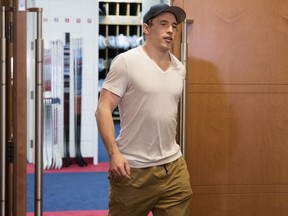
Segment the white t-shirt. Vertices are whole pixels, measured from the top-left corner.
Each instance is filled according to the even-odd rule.
[[[102,87],[107,90],[121,97],[120,102],[118,106],[120,115],[120,133],[116,140],[120,151],[128,161],[130,166],[136,168],[140,168],[164,164],[171,162],[179,158],[182,154],[180,148],[175,139],[177,122],[177,106],[182,93],[185,75],[185,67],[174,55],[170,54],[171,60],[170,66],[165,72],[153,61],[148,56],[141,46],[118,55],[113,61],[104,83]]]

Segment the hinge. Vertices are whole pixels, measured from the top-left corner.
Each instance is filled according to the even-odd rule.
[[[8,141],[7,152],[7,159],[8,163],[13,163],[14,161],[14,148],[15,144],[14,140],[10,140]]]

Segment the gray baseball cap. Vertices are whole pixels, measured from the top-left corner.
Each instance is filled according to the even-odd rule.
[[[150,19],[155,17],[159,15],[160,13],[165,12],[169,12],[175,15],[177,21],[177,25],[178,24],[184,21],[186,17],[186,15],[185,11],[181,8],[177,6],[169,6],[168,4],[160,3],[155,5],[154,5],[150,7],[150,8],[146,13],[143,18],[143,23],[147,23]]]

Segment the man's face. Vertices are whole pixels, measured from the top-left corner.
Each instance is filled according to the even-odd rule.
[[[171,13],[168,12],[164,12],[152,19],[152,23],[144,29],[147,39],[150,42],[154,44],[154,46],[155,46],[164,51],[168,50],[172,47],[175,37],[177,33],[177,22],[175,16]]]

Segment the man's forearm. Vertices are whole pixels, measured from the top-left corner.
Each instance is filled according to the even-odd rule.
[[[97,110],[95,115],[96,117],[96,121],[98,128],[98,130],[105,146],[108,154],[110,158],[114,153],[118,153],[119,151],[115,139],[115,131],[114,124],[112,116],[112,113],[109,111],[98,109]]]

